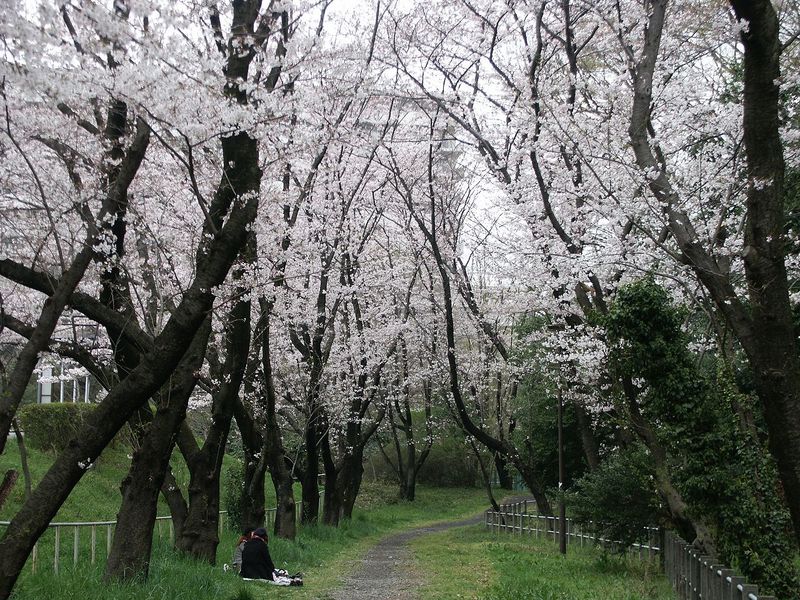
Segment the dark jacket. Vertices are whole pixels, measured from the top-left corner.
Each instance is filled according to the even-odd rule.
[[[242,553],[241,577],[251,579],[260,579],[273,580],[273,572],[275,568],[269,553],[266,542],[259,538],[253,538],[245,543]]]

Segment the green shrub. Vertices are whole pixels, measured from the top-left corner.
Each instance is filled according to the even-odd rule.
[[[94,410],[96,405],[84,403],[52,403],[50,404],[35,404],[23,406],[18,413],[19,422],[24,434],[26,443],[35,448],[48,451],[60,451],[66,448],[67,444],[80,430],[87,415]]]
[[[444,487],[475,487],[481,485],[481,475],[477,460],[467,444],[465,444],[463,436],[460,432],[454,432],[443,436],[434,444],[426,461],[418,475],[418,483]],[[484,461],[488,463],[485,456]]]
[[[223,506],[227,513],[227,525],[229,529],[236,532],[240,532],[243,528],[241,513],[241,500],[244,489],[244,462],[239,459],[233,459],[231,464],[225,471],[223,477]]]
[[[567,497],[567,501],[575,520],[604,537],[621,542],[617,549],[621,553],[632,544],[641,541],[641,534],[644,527],[658,524],[661,518],[659,497],[652,478],[652,465],[645,449],[640,446],[633,446],[610,455],[597,470],[588,473],[576,481]]]

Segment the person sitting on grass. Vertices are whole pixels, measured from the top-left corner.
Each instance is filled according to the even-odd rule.
[[[242,566],[242,554],[245,544],[250,538],[254,530],[254,527],[249,527],[244,530],[243,534],[237,542],[232,561],[233,568],[235,569],[236,573],[240,573]]]
[[[270,555],[267,544],[268,535],[264,528],[258,528],[253,531],[249,540],[245,543],[242,553],[241,575],[244,580],[257,580],[281,586],[302,585],[302,579],[298,576],[289,576],[285,570],[276,570]]]

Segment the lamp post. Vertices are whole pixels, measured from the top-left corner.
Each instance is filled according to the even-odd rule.
[[[566,554],[567,537],[566,536],[566,515],[564,498],[563,493],[564,489],[565,471],[563,428],[563,400],[562,387],[559,383],[558,396],[557,427],[558,431],[558,458],[559,480],[558,484],[559,496],[559,550],[561,554]]]

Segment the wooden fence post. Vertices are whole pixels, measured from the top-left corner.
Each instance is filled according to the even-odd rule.
[[[723,566],[717,570],[716,586],[714,600],[721,600],[725,598],[726,582],[727,577],[731,576],[735,573],[732,569],[728,569]]]
[[[731,576],[728,582],[728,592],[727,596],[724,596],[724,600],[741,600],[741,595],[739,589],[739,585],[744,584],[746,580],[742,577],[738,576]]]
[[[741,596],[742,600],[749,600],[749,594],[758,595],[758,586],[751,584],[746,584],[742,584]],[[758,599],[761,600],[761,598]]]

